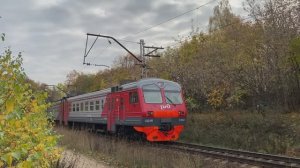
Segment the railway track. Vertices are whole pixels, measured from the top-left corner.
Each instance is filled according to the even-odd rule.
[[[145,141],[141,141],[140,137],[137,139],[125,138],[125,140],[129,140],[130,143],[134,142],[138,142],[143,145],[151,147],[156,147],[161,148],[178,151],[191,154],[207,156],[224,160],[227,160],[233,162],[245,163],[249,165],[252,165],[270,168],[300,168],[300,158],[291,157],[278,155],[265,154],[261,153],[247,151],[224,148],[214,147],[196,144],[191,143],[175,142],[170,142],[156,143]],[[112,134],[107,134],[110,135]]]
[[[160,147],[161,147],[173,150],[194,154],[198,154],[230,161],[234,162],[245,163],[251,165],[259,166],[263,167],[280,168],[300,168],[300,158],[289,157],[285,156],[265,154],[261,153],[245,151],[213,147],[195,144],[178,142],[171,142],[173,143],[161,144],[160,143]]]

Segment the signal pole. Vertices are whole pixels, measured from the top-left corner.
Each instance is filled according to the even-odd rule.
[[[141,78],[144,78],[148,76],[146,75],[145,74],[146,68],[146,64],[144,54],[144,41],[142,38],[140,41],[140,56],[142,61],[141,66]]]

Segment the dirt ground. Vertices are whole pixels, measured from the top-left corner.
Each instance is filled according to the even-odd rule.
[[[70,150],[65,150],[62,155],[62,157],[60,161],[60,167],[64,167],[81,168],[111,168],[105,163],[97,160],[97,161],[93,159],[83,155]]]
[[[95,160],[84,155],[79,153],[74,152],[70,150],[65,150],[63,153],[61,161],[62,162],[61,167],[76,168],[113,168],[107,164],[103,161]],[[203,161],[203,168],[226,168],[230,167],[235,168],[239,167],[246,168],[258,168],[260,167],[237,163],[234,162],[232,163],[222,160],[210,158],[205,158]]]

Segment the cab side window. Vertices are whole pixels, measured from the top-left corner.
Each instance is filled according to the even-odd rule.
[[[130,104],[138,103],[138,96],[137,92],[131,92],[130,91],[129,96],[130,102],[129,100]]]

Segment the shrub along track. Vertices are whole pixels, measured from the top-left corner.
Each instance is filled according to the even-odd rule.
[[[246,151],[221,148],[207,146],[195,144],[179,142],[171,142],[169,143],[157,143],[158,147],[184,152],[192,154],[197,154],[221,159],[235,162],[244,163],[251,165],[266,167],[279,168],[285,167],[288,168],[300,168],[300,158],[288,157],[286,156],[274,155],[259,153]]]

